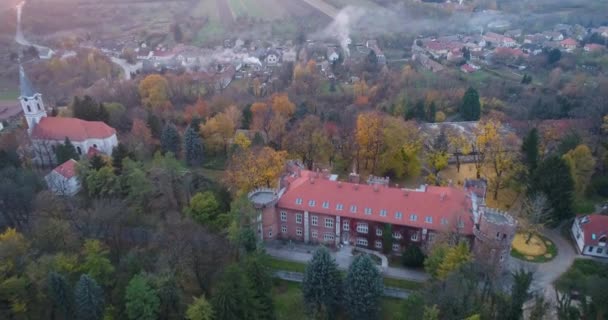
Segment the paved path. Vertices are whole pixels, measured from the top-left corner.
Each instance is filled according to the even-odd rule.
[[[312,259],[312,255],[317,246],[298,244],[284,245],[279,242],[272,242],[265,245],[266,252],[271,256],[284,260],[306,263]],[[422,271],[402,268],[386,267],[382,270],[384,276],[392,278],[419,282],[423,282],[429,279],[428,275]],[[335,258],[339,269],[346,270],[350,265],[354,257],[350,252],[351,247],[343,247],[342,250],[336,251],[331,251],[332,256]]]

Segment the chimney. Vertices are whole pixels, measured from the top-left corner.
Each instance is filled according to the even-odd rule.
[[[342,181],[338,181],[337,184],[338,188],[342,188]]]
[[[358,184],[354,184],[354,190],[358,190],[359,186]]]
[[[314,184],[315,182],[315,178],[314,177],[310,177],[309,180],[310,184]]]
[[[373,185],[373,190],[376,192],[380,191],[379,190],[379,186],[376,184]]]
[[[440,195],[440,200],[443,201],[444,201],[447,195],[445,192],[442,192]]]
[[[403,190],[403,195],[406,197],[408,197],[409,193],[407,190]]]
[[[360,182],[360,178],[358,174],[354,172],[353,172],[349,174],[349,180],[347,180],[351,183],[355,183],[358,184]]]
[[[399,188],[399,184],[395,184],[395,188]]]

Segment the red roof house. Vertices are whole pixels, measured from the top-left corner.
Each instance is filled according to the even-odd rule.
[[[80,183],[77,176],[77,164],[78,164],[75,160],[71,159],[58,166],[49,173],[45,178],[45,179],[50,190],[59,195],[66,196],[71,196],[77,193],[80,189]]]
[[[87,121],[75,118],[51,117],[43,117],[40,121],[34,128],[31,135],[33,139],[48,140],[56,140],[63,141],[66,137],[75,142],[81,142],[90,139],[106,139],[111,137],[116,134],[116,130],[103,122],[97,121]]]
[[[608,238],[608,215],[592,214],[590,215],[581,215],[575,218],[571,229],[573,238],[576,242],[578,250],[581,254],[586,255],[604,258],[608,258],[608,250],[607,246]]]

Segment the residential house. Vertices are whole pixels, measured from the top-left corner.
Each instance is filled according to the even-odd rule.
[[[564,36],[561,32],[553,31],[546,31],[541,34],[545,37],[545,39],[552,41],[560,41],[564,40]]]
[[[475,72],[480,69],[480,67],[470,63],[465,63],[467,64],[463,64],[460,68],[461,71],[465,73],[471,73]]]
[[[367,40],[366,43],[366,47],[374,52],[377,58],[378,62],[379,65],[383,65],[386,64],[386,57],[383,52],[378,45],[377,41],[375,40]]]
[[[71,159],[53,169],[50,173],[45,176],[45,180],[50,190],[56,194],[62,196],[74,196],[81,188],[80,182],[79,182],[76,171],[77,163],[74,159]]]
[[[277,50],[271,49],[269,49],[266,54],[265,61],[268,66],[276,66],[280,62],[280,58],[281,58],[280,54]]]
[[[575,50],[578,44],[579,43],[575,40],[571,38],[568,38],[561,41],[560,42],[560,47],[564,49],[567,52],[571,52]]]
[[[576,247],[580,254],[584,255],[604,258],[608,258],[608,250],[607,246],[608,238],[608,215],[592,214],[590,215],[584,215],[576,217],[572,225],[571,230],[572,235],[576,243]]]
[[[486,42],[490,42],[496,47],[513,47],[517,46],[517,42],[513,39],[509,37],[499,34],[491,32],[486,32],[483,37]]]
[[[600,52],[606,49],[606,47],[602,45],[593,43],[589,43],[584,46],[584,51],[587,52]]]
[[[328,61],[332,63],[336,61],[340,58],[340,56],[336,47],[328,47],[326,57]]]
[[[439,72],[444,70],[445,68],[443,65],[433,60],[428,56],[424,54],[416,54],[412,56],[412,60],[417,61],[421,64],[421,66],[428,70],[432,72]]]

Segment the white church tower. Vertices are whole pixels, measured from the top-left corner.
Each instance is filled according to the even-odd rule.
[[[20,66],[20,95],[19,99],[28,125],[28,132],[30,135],[34,128],[40,121],[43,117],[47,117],[47,113],[42,100],[42,95],[34,90],[22,66]]]

